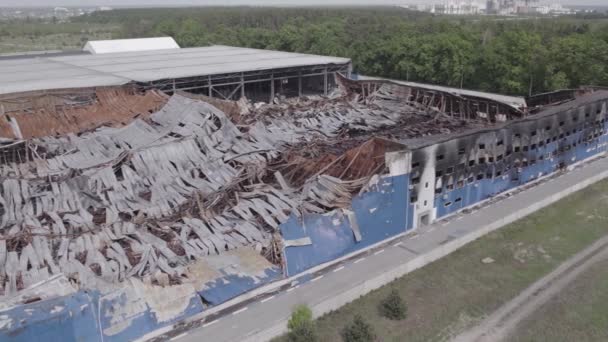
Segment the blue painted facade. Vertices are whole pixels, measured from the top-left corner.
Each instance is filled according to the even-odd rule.
[[[520,166],[511,168],[502,172],[497,176],[497,170],[504,170],[504,167],[490,166],[491,173],[484,174],[484,179],[479,180],[476,175],[471,179],[465,180],[460,188],[457,184],[451,191],[446,185],[442,185],[442,191],[435,196],[436,217],[440,218],[482,201],[486,200],[500,193],[516,188],[536,179],[553,173],[563,167],[585,160],[605,152],[608,141],[608,135],[603,132],[608,132],[608,122],[603,122],[603,130],[600,135],[585,142],[584,132],[580,131],[567,137],[566,136],[560,141],[553,141],[540,147],[535,147],[526,154],[526,161],[520,160]]]
[[[367,192],[355,197],[352,203],[352,207],[361,236],[361,240],[357,242],[348,216],[341,211],[336,211],[326,214],[308,214],[300,218],[294,216],[290,217],[289,221],[280,226],[281,232],[285,240],[294,240],[307,237],[311,239],[312,245],[287,247],[284,252],[285,261],[288,276],[293,276],[313,267],[338,258],[374,244],[404,232],[408,229],[407,186],[409,179],[407,175],[383,178]]]
[[[143,298],[132,292],[120,290],[116,293],[101,298],[99,302],[100,312],[99,322],[103,333],[103,341],[110,342],[114,342],[131,341],[140,337],[149,332],[165,327],[202,312],[204,308],[200,297],[193,295],[189,300],[187,307],[177,315],[173,315],[169,320],[160,320],[156,313],[146,302],[146,298]],[[165,302],[169,303],[175,298],[167,298]]]
[[[24,305],[0,312],[0,341],[23,342],[39,341],[92,342],[102,341],[98,323],[96,300],[97,296],[82,291],[71,295]]]
[[[247,292],[281,278],[282,277],[282,273],[279,267],[272,267],[266,269],[263,276],[247,276],[236,274],[227,274],[222,277],[210,282],[204,284],[203,289],[198,292],[201,297],[208,303],[213,306],[218,305]]]

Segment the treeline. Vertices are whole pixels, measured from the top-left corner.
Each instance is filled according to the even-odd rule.
[[[373,8],[238,8],[159,9],[143,9],[100,12],[76,19],[81,22],[103,24],[121,24],[123,37],[139,37],[165,35],[173,36],[184,47],[220,44],[348,57],[352,58],[356,73],[469,88],[502,93],[523,95],[586,85],[608,85],[608,21],[603,19],[561,18],[521,19],[470,17],[465,18],[439,17],[398,8],[381,7]]]

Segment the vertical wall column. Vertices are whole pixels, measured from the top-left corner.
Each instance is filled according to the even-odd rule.
[[[323,75],[324,77],[324,95],[327,96],[328,94],[328,69],[326,68],[325,67]]]
[[[244,73],[241,73],[240,85],[241,89],[241,98],[244,98],[245,96],[245,86]]]
[[[301,97],[302,95],[302,73],[303,72],[299,71],[298,76],[298,96]]]
[[[213,89],[211,81],[211,76],[208,76],[208,95],[209,97],[213,97]]]
[[[275,89],[274,74],[271,74],[270,81],[271,82],[270,87],[270,96],[269,103],[273,103],[273,102],[275,95]]]

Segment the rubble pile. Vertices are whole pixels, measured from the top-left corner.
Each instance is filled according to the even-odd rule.
[[[278,265],[281,259],[279,226],[291,216],[322,212],[349,206],[352,196],[363,189],[373,175],[384,173],[384,153],[405,148],[398,140],[425,135],[461,131],[477,124],[448,117],[431,109],[421,110],[392,95],[391,86],[385,85],[365,97],[348,91],[329,98],[307,98],[283,100],[271,105],[254,105],[245,101],[212,105],[194,96],[173,95],[168,101],[156,93],[139,95],[146,108],[165,104],[158,110],[140,110],[141,102],[123,104],[113,112],[127,113],[108,117],[108,121],[83,119],[64,129],[29,130],[30,118],[24,114],[16,118],[24,139],[8,134],[0,155],[20,155],[0,160],[0,294],[11,295],[53,275],[63,273],[79,288],[98,288],[133,277],[152,277],[163,283],[179,284],[187,276],[190,262],[245,247],[253,247]],[[81,107],[68,118],[94,118],[91,105]],[[224,105],[232,111],[228,114],[217,108]],[[48,115],[32,111],[31,116]]]

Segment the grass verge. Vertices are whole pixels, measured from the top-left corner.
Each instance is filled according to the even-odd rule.
[[[608,341],[608,259],[594,265],[571,284],[558,296],[553,298],[525,320],[519,325],[516,333],[507,340],[511,342],[564,342],[577,341],[581,342],[588,341]]]
[[[405,276],[317,320],[317,327],[321,341],[340,341],[340,331],[360,313],[374,327],[380,341],[444,341],[477,323],[534,282],[550,272],[563,262],[595,241],[608,233],[608,218],[606,214],[608,207],[608,181],[604,181],[576,193],[538,212],[469,244],[452,254]],[[402,321],[390,321],[380,316],[378,308],[380,302],[388,295],[392,288],[396,289],[408,304],[408,317]],[[489,257],[494,261],[486,264],[481,261]],[[287,341],[286,337],[279,337],[274,342]]]

